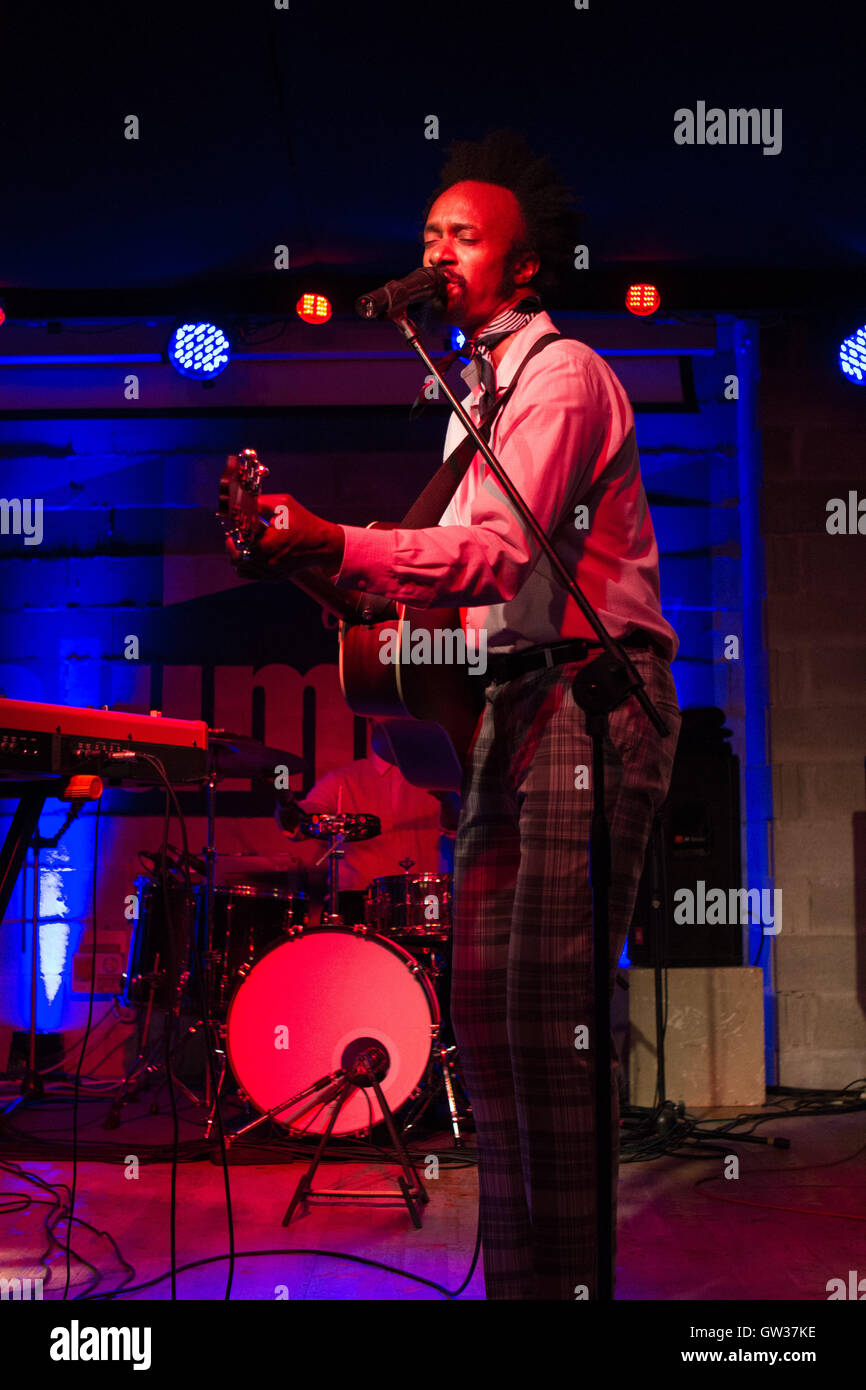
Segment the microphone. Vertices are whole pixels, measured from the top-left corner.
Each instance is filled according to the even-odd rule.
[[[401,312],[411,304],[428,300],[441,293],[444,297],[447,280],[439,269],[422,267],[401,279],[389,281],[383,286],[357,299],[354,310],[364,319],[378,319]]]

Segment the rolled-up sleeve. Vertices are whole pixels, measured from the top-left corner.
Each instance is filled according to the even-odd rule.
[[[372,530],[346,525],[344,558],[335,582],[346,587],[365,590],[419,608],[453,605],[470,607],[507,602],[514,598],[536,565],[540,549],[496,479],[485,466],[485,476],[468,505],[466,524],[417,529]],[[554,360],[528,366],[504,414],[494,448],[506,475],[525,500],[545,533],[552,538],[570,503],[576,505],[592,477],[594,464],[611,431],[611,402],[592,360],[578,360],[558,346],[549,350]],[[456,496],[458,505],[480,460],[476,457]]]

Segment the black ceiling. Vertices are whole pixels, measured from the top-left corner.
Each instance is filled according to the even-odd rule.
[[[581,195],[593,272],[654,267],[676,271],[852,271],[862,266],[866,240],[862,143],[862,62],[853,31],[857,6],[739,3],[642,4],[592,0],[585,11],[564,0],[522,5],[368,5],[292,0],[286,11],[265,0],[221,6],[173,4],[21,5],[22,15],[4,20],[0,113],[2,148],[0,286],[23,289],[151,288],[272,276],[273,246],[287,243],[293,269],[319,264],[373,281],[404,273],[419,262],[419,217],[452,137],[476,137],[492,126],[511,126],[550,156]],[[708,106],[782,108],[782,152],[772,157],[757,147],[680,147],[673,142],[674,111],[703,100]],[[123,139],[124,116],[140,118],[140,140]],[[424,139],[424,119],[438,116],[440,140]]]

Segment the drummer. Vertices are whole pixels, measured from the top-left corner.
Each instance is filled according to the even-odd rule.
[[[371,839],[345,842],[338,875],[342,892],[361,893],[373,879],[403,873],[400,860],[412,859],[414,873],[452,873],[459,800],[456,794],[428,792],[409,784],[392,762],[386,729],[375,721],[371,725],[371,751],[369,756],[338,767],[318,780],[301,802],[284,793],[276,810],[276,820],[289,839],[304,839],[300,826],[301,819],[314,814],[348,812],[374,814],[381,822],[381,834]]]

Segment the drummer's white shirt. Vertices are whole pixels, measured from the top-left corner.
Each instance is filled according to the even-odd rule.
[[[382,823],[382,835],[369,840],[347,843],[340,865],[339,883],[341,890],[364,890],[374,878],[404,873],[400,860],[409,858],[415,861],[411,873],[441,873],[439,839],[440,803],[428,792],[412,786],[396,768],[373,752],[368,758],[357,760],[324,775],[301,801],[303,808],[312,813],[336,812],[338,808],[346,812],[362,812],[377,815]]]

